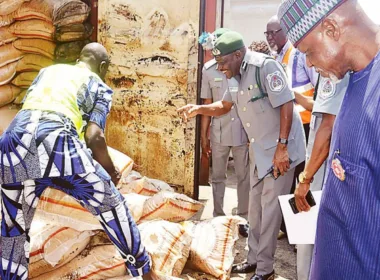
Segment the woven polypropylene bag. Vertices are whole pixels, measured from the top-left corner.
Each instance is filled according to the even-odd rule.
[[[180,276],[186,263],[189,253],[191,242],[192,241],[190,236],[180,224],[173,223],[165,221],[152,221],[139,225],[138,227],[141,233],[142,242],[150,255],[152,260],[152,270],[157,273],[163,276]]]
[[[187,264],[187,266],[195,271],[200,271],[211,275],[223,280],[229,278],[230,273],[235,256],[235,243],[238,238],[238,225],[242,223],[247,223],[244,219],[237,216],[223,216],[195,224],[192,222],[187,222],[183,223],[186,230],[193,239],[191,246],[190,255]]]
[[[203,204],[190,198],[185,195],[172,192],[163,191],[158,193],[152,197],[147,200],[144,204],[144,209],[143,214],[141,217],[140,222],[151,220],[160,219],[173,222],[180,222],[185,221],[193,217],[199,210],[203,208]]]

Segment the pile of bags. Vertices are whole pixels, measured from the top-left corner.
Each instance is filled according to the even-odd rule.
[[[238,235],[238,224],[245,222],[241,217],[220,217],[210,220],[199,222],[189,221],[195,214],[203,208],[202,204],[184,195],[175,193],[169,185],[161,181],[148,178],[132,170],[133,162],[129,157],[109,147],[109,152],[115,164],[122,172],[122,179],[117,187],[126,199],[130,211],[140,230],[142,241],[151,257],[154,276],[156,280],[183,279],[228,279],[235,255],[234,248]],[[47,189],[43,194],[39,202],[31,230],[31,240],[29,278],[37,280],[58,279],[130,279],[127,273],[124,261],[96,219],[74,199],[62,192],[54,189]],[[193,274],[184,274],[184,269],[197,272]]]
[[[93,31],[91,24],[87,23],[90,11],[90,7],[85,3],[79,0],[0,0],[0,108],[12,103],[19,106],[29,87],[41,68],[49,66],[55,62],[70,63],[76,61],[82,48],[86,44]],[[0,118],[18,112],[8,107],[0,111]]]

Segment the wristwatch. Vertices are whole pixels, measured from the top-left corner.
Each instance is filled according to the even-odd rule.
[[[277,143],[283,144],[286,145],[288,144],[288,140],[284,138],[279,138],[278,140],[277,138]]]
[[[305,172],[301,172],[299,175],[299,183],[303,184],[307,183],[308,184],[312,183],[314,179],[314,177],[310,178],[312,179],[307,179],[306,174]]]

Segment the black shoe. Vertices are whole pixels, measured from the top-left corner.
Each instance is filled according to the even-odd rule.
[[[249,225],[247,224],[240,224],[239,227],[239,233],[242,237],[246,238],[248,237]]]
[[[274,280],[275,278],[275,274],[273,270],[271,273],[264,275],[260,275],[256,274],[249,280]]]
[[[231,273],[241,273],[245,274],[254,272],[256,269],[257,265],[255,264],[250,264],[246,262],[239,264],[234,264],[232,267]]]

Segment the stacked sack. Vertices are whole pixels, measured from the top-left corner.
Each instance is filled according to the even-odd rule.
[[[82,48],[87,42],[93,31],[92,27],[87,21],[91,10],[87,4],[79,0],[0,0],[0,119],[13,118],[17,112],[16,107],[21,104],[27,90],[37,75],[40,69],[51,65],[55,62],[66,63],[71,63],[76,61]],[[0,132],[5,128],[0,127]]]
[[[238,224],[245,222],[241,217],[219,217],[208,221],[196,222],[188,221],[203,208],[202,204],[184,195],[176,193],[169,185],[164,182],[146,177],[137,172],[132,170],[133,162],[129,157],[109,147],[110,155],[115,164],[121,171],[122,177],[117,187],[125,198],[131,214],[138,225],[143,243],[152,259],[152,269],[156,280],[182,279],[228,279],[235,254],[234,248],[238,235]],[[32,236],[30,278],[39,280],[50,279],[128,279],[124,261],[104,232],[99,222],[73,198],[60,191],[53,189],[47,189],[43,194],[38,205],[36,215],[38,221],[50,225],[44,227],[44,231],[36,236]],[[193,270],[197,274],[183,275],[185,268]]]

